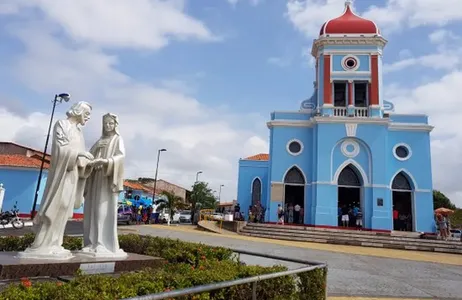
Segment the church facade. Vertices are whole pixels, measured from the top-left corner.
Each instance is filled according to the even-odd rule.
[[[301,208],[299,224],[332,227],[339,226],[339,210],[343,207],[361,207],[363,227],[374,230],[398,230],[394,217],[394,211],[405,217],[408,226],[405,230],[423,232],[433,232],[433,209],[430,134],[433,128],[428,123],[428,116],[419,114],[395,114],[393,104],[384,99],[382,65],[382,53],[387,42],[374,22],[357,16],[347,0],[344,12],[340,17],[329,20],[322,25],[319,36],[314,42],[311,53],[316,60],[314,91],[312,97],[302,102],[300,109],[295,111],[277,111],[272,113],[267,125],[270,131],[269,154],[259,154],[239,160],[238,194],[237,199],[247,218],[249,206],[259,202],[266,208],[265,221],[276,222],[278,205],[284,207],[286,211],[298,204]]]

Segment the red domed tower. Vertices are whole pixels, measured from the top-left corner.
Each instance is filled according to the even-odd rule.
[[[382,52],[387,42],[381,35],[380,29],[373,21],[363,18],[353,12],[351,0],[346,0],[343,14],[327,21],[321,26],[319,37],[313,42],[312,54],[316,59],[316,84],[318,99],[318,111],[324,115],[339,117],[356,117],[360,118],[371,117],[383,117],[383,102],[381,94],[382,76],[381,72],[382,64]]]

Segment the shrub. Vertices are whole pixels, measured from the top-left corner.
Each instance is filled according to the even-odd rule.
[[[138,296],[172,290],[272,273],[287,270],[282,266],[264,267],[243,265],[233,259],[233,252],[229,249],[179,241],[166,238],[132,235],[119,236],[120,245],[125,251],[140,254],[162,257],[169,262],[162,268],[153,270],[149,269],[121,274],[118,278],[105,275],[85,275],[77,274],[75,279],[66,284],[59,282],[48,282],[32,283],[25,278],[20,284],[10,285],[0,293],[0,299],[49,300],[67,299],[71,300],[100,299],[117,299]],[[309,273],[301,274],[297,282],[293,276],[282,277],[258,282],[257,289],[257,299],[289,300],[294,299],[312,300],[325,299],[326,283],[326,270],[316,270]],[[252,284],[246,284],[210,292],[178,298],[200,300],[210,299],[217,300],[244,300],[252,298]],[[17,237],[9,236],[0,238],[0,251],[21,251],[28,247],[33,241],[34,236],[29,234],[23,237]],[[71,250],[79,250],[82,245],[82,238],[66,237],[64,241],[64,247]]]

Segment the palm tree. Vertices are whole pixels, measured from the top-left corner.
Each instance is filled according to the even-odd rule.
[[[172,219],[173,219],[173,215],[178,209],[182,209],[185,204],[182,197],[175,195],[173,191],[169,192],[168,191],[164,191],[160,194],[166,197],[167,198],[165,202],[161,203],[159,207],[160,210],[165,209],[169,210],[169,215],[168,224],[169,226]]]

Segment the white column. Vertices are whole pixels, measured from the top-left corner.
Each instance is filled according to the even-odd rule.
[[[3,184],[0,183],[0,213],[2,210],[3,202],[4,198],[5,190],[3,187]]]

